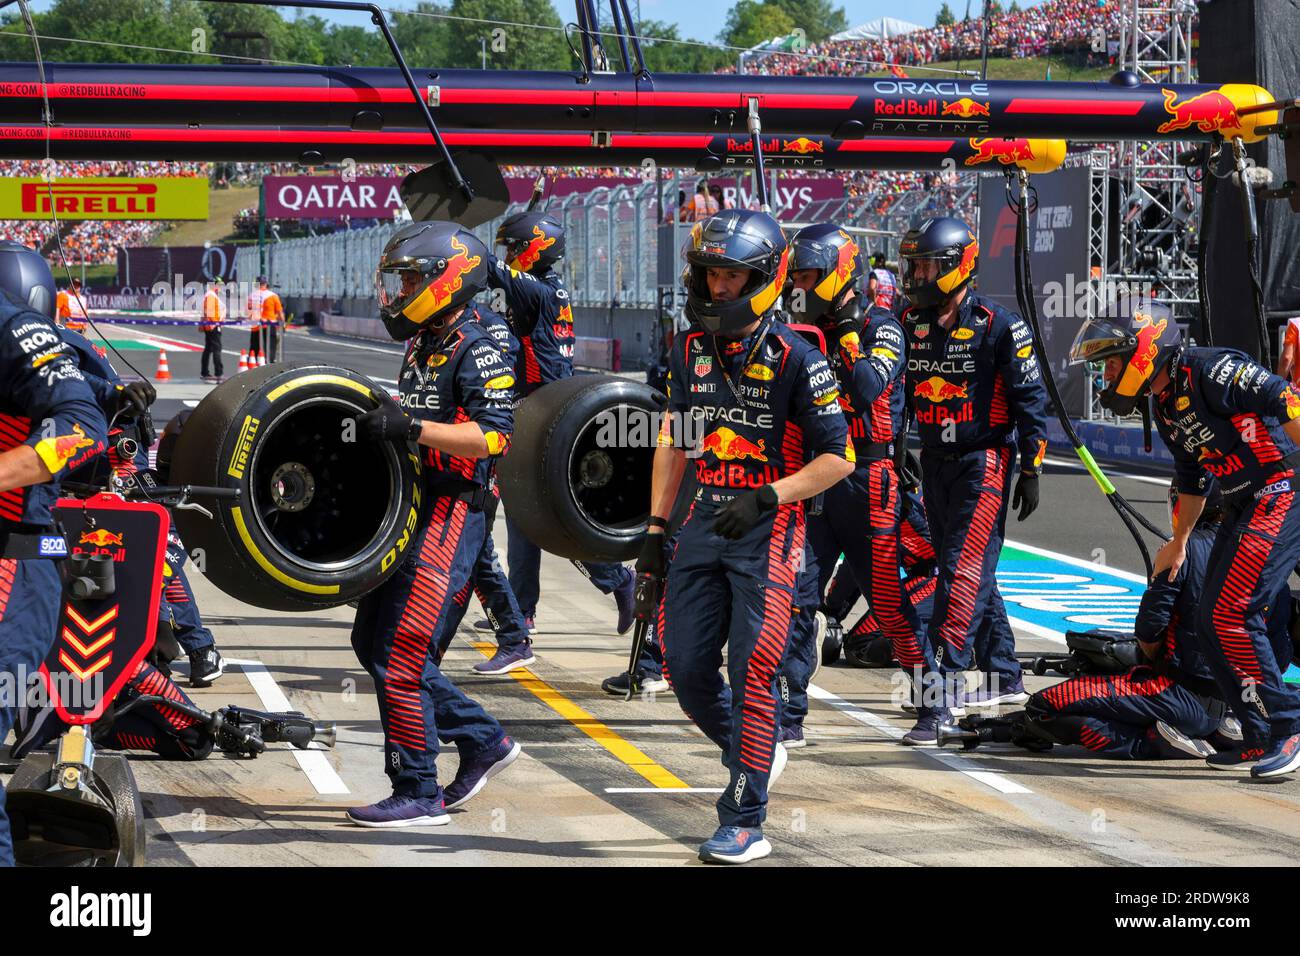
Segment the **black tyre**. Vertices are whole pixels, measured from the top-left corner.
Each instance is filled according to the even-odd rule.
[[[828,626],[821,643],[820,658],[822,666],[833,666],[840,660],[842,649],[842,629],[837,623],[834,627]]]
[[[49,751],[32,753],[22,761],[8,785],[8,808],[13,828],[15,858],[18,865],[108,867],[144,866],[145,860],[145,820],[138,788],[128,760],[119,754],[95,754],[88,796],[60,790],[52,772],[54,755]]]
[[[657,420],[667,399],[642,383],[610,376],[583,375],[548,384],[523,401],[516,411],[512,447],[497,465],[502,497],[508,515],[539,548],[569,559],[597,562],[626,561],[636,556],[648,516]]]
[[[202,502],[215,517],[188,510],[174,511],[177,530],[201,571],[227,594],[254,606],[285,611],[326,608],[354,601],[383,582],[410,548],[418,522],[420,463],[412,448],[358,440],[353,422],[358,415],[377,407],[386,392],[360,373],[332,366],[275,364],[241,374],[214,389],[193,412],[176,442],[170,482],[241,489],[241,499],[208,499]]]

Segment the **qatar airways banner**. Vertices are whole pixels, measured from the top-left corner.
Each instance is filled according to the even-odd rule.
[[[267,219],[313,219],[336,220],[346,215],[352,219],[390,219],[404,208],[399,191],[402,177],[357,177],[349,181],[335,176],[269,176],[265,178]],[[811,203],[845,196],[841,179],[779,176],[773,201],[785,219],[795,218]],[[599,188],[638,187],[644,181],[636,177],[590,176],[567,176],[547,180],[546,191],[547,198],[562,198],[575,193],[586,194]],[[721,187],[726,205],[744,208],[758,208],[751,175],[709,178],[708,183]],[[535,179],[531,177],[506,177],[511,202],[522,203],[530,199]],[[689,198],[693,197],[697,179],[682,181]],[[676,196],[665,195],[665,205],[676,208]]]

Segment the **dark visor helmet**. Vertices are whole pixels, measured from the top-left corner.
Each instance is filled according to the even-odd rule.
[[[523,273],[546,273],[565,253],[565,230],[558,220],[548,212],[517,212],[506,218],[498,229],[495,241],[497,245],[506,246],[506,262],[509,267]]]
[[[904,267],[902,282],[903,291],[915,307],[930,308],[941,305],[967,285],[977,272],[979,248],[976,236],[963,221],[949,217],[929,218],[906,233],[899,248]],[[921,280],[916,273],[916,265],[920,260],[939,260],[938,273],[934,279]]]
[[[448,317],[486,287],[488,249],[477,236],[455,223],[435,221],[414,223],[398,231],[387,243],[377,268],[375,282],[381,317],[389,334],[397,341],[408,339],[425,327],[442,328]]]
[[[816,320],[840,305],[848,290],[854,288],[864,273],[862,257],[858,243],[849,233],[833,223],[819,223],[802,228],[791,238],[789,274],[803,270],[818,270],[818,279],[810,290],[802,291],[791,288],[786,298],[794,319]]]
[[[707,333],[733,337],[773,310],[786,281],[789,250],[781,227],[771,215],[756,211],[731,209],[710,217],[694,225],[684,252],[687,263],[686,282],[688,309]],[[736,300],[713,301],[707,280],[707,271],[711,268],[749,270],[749,277]]]
[[[48,263],[36,250],[15,241],[0,241],[0,288],[18,302],[51,319],[55,317],[56,292],[52,273]]]
[[[1167,307],[1144,298],[1133,296],[1120,296],[1103,307],[1104,315],[1088,320],[1078,331],[1070,351],[1071,364],[1103,360],[1118,355],[1123,361],[1123,369],[1098,397],[1101,406],[1119,416],[1131,414],[1149,393],[1155,375],[1173,359],[1182,347],[1181,332]]]

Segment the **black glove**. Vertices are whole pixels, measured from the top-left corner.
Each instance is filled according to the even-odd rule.
[[[157,397],[156,391],[150,383],[143,381],[133,381],[120,387],[117,397],[118,405],[118,411],[130,410],[138,414],[145,412],[154,402]]]
[[[382,404],[377,408],[364,414],[357,418],[357,425],[360,435],[367,440],[374,442],[385,441],[396,442],[417,440],[420,432],[420,423],[410,417],[394,402],[389,401]]]
[[[1017,520],[1024,521],[1036,510],[1039,504],[1039,478],[1036,473],[1022,472],[1015,489],[1012,501],[1012,509],[1018,509]]]
[[[746,492],[735,497],[722,508],[712,526],[713,533],[731,540],[738,540],[751,530],[765,514],[775,509],[778,504],[778,496],[770,484],[753,491]]]
[[[863,316],[855,298],[827,314],[822,324],[822,329],[829,339],[827,346],[828,350],[839,348],[842,338],[851,333],[861,335],[864,327]]]
[[[642,548],[635,565],[635,570],[638,575],[647,574],[657,578],[663,578],[666,573],[665,538],[664,533],[647,533],[643,540]]]

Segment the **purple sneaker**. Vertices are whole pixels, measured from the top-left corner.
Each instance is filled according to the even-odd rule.
[[[635,621],[635,576],[629,572],[628,577],[624,584],[615,589],[613,594],[618,610],[617,633],[621,635],[627,633],[632,627]]]
[[[1000,706],[1012,706],[1022,704],[1028,701],[1030,695],[1024,690],[1023,683],[1019,683],[995,690],[985,686],[973,691],[968,691],[965,696],[965,707],[975,709],[990,708]]]
[[[360,826],[374,828],[394,828],[420,826],[441,826],[451,823],[451,818],[446,812],[443,798],[419,798],[405,795],[395,794],[374,804],[348,810],[346,815],[350,821]]]
[[[499,647],[491,659],[473,665],[472,670],[478,674],[488,676],[499,676],[507,674],[511,671],[533,665],[536,661],[530,643],[524,643],[519,645]]]
[[[455,809],[462,806],[483,789],[490,778],[505,769],[516,760],[522,750],[522,746],[507,735],[499,745],[470,758],[463,758],[453,781],[443,790],[447,809]]]
[[[806,746],[803,727],[799,725],[780,728],[778,743],[786,749],[798,749]]]

